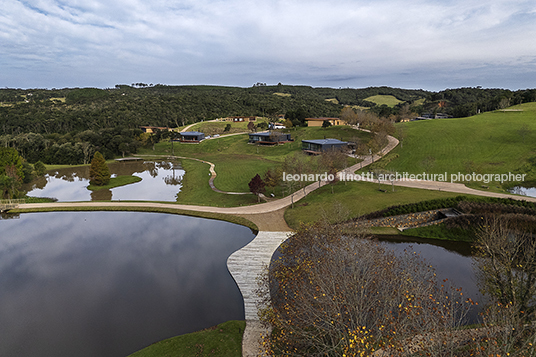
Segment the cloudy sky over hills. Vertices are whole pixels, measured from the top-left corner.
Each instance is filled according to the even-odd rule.
[[[206,84],[248,86],[258,82],[338,87],[386,86],[435,90],[465,86],[499,87],[514,89],[536,87],[536,2],[516,0],[425,0],[405,1],[383,0],[253,0],[0,0],[0,87],[112,87],[118,83]]]

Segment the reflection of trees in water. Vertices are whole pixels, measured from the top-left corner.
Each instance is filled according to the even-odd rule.
[[[99,190],[91,191],[91,201],[111,201],[112,199],[112,191],[109,189],[101,189]]]
[[[155,162],[145,162],[143,163],[144,171],[147,171],[150,175],[151,177],[156,178],[158,175],[158,170],[157,166]]]
[[[173,168],[173,163],[166,161],[161,161],[163,162],[156,163],[157,167],[165,170],[169,170]]]
[[[177,177],[169,175],[163,178],[164,182],[168,185],[180,185],[182,184],[183,176],[177,176]]]
[[[166,170],[163,180],[166,185],[177,186],[182,184],[182,178],[183,170],[179,161],[143,161],[116,162],[109,164],[110,173],[120,176],[129,176],[138,173],[148,172],[152,178],[157,178],[159,173],[159,169]],[[23,190],[29,192],[35,189],[44,190],[49,182],[54,179],[58,180],[62,180],[70,183],[78,181],[89,180],[89,166],[82,166],[76,167],[63,168],[48,172],[47,176],[37,178],[28,184],[23,185]],[[110,190],[100,190],[91,192],[91,200],[111,200],[112,194]]]
[[[4,212],[0,213],[0,220],[16,219],[20,219],[20,214],[18,213],[7,213]]]
[[[42,176],[35,179],[31,182],[31,189],[43,189],[46,185],[48,182],[46,177],[44,176]],[[28,190],[30,189],[26,189],[24,190]]]
[[[164,182],[168,185],[182,185],[183,175],[176,175],[175,171],[176,169],[183,170],[179,168],[174,167],[176,166],[174,165],[171,167],[170,167],[172,171],[172,175],[169,175],[163,178]]]
[[[521,195],[526,195],[525,188],[520,186],[516,186],[511,189],[510,190],[511,193]]]

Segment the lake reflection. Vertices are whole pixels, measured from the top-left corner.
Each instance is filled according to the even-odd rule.
[[[46,176],[38,179],[23,187],[28,192],[28,196],[41,197],[53,197],[61,201],[133,200],[176,201],[176,195],[181,189],[184,172],[177,162],[161,161],[130,161],[126,162],[115,162],[108,165],[112,175],[134,175],[140,177],[142,181],[128,185],[114,188],[95,191],[88,190],[89,180],[89,166],[65,168],[50,172]]]
[[[229,255],[249,242],[255,236],[248,228],[220,221],[165,214],[121,212],[70,212],[66,213],[36,213],[20,215],[20,219],[0,221],[0,356],[125,356],[154,342],[176,335],[191,332],[229,320],[244,319],[243,301],[239,290],[226,267],[226,260]]]
[[[448,279],[444,284],[447,286],[452,286],[458,288],[461,286],[464,298],[470,298],[480,304],[474,307],[468,316],[469,323],[477,323],[480,307],[485,301],[478,288],[476,276],[472,264],[471,247],[470,243],[446,241],[396,236],[376,236],[382,243],[395,252],[402,253],[406,250],[411,253],[416,253],[429,264],[433,266],[436,272],[439,282]]]
[[[508,190],[511,193],[521,195],[532,197],[536,197],[536,187],[530,187],[516,186]]]

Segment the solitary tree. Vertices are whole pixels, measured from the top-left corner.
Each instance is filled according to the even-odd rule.
[[[257,173],[255,176],[249,183],[250,192],[258,196],[258,201],[260,201],[260,194],[265,192],[265,184],[261,177]]]
[[[104,158],[101,153],[97,151],[94,156],[91,162],[89,175],[90,177],[90,184],[100,186],[108,184],[110,180],[110,172]]]

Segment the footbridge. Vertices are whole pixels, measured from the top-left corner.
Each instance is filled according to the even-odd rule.
[[[20,203],[21,204],[25,203],[25,199],[3,199],[5,200],[0,200],[0,212],[5,212],[9,210],[18,208]]]

